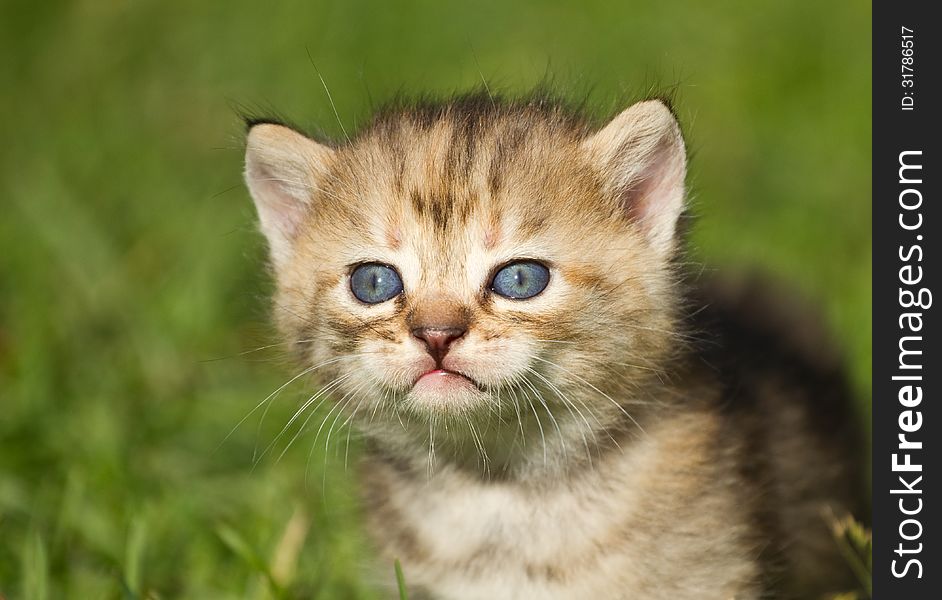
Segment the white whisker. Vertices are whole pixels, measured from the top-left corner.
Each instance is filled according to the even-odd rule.
[[[217,451],[234,433],[244,422],[262,406],[275,398],[278,394],[292,383],[302,377],[326,365],[334,363],[349,357],[349,355],[342,355],[312,366],[305,369],[280,386],[254,407],[233,427],[216,448]]]
[[[543,375],[531,367],[527,367],[527,370],[535,375],[543,381],[559,398],[567,409],[574,420],[576,419],[573,409],[578,412],[587,429],[581,432],[583,442],[589,462],[591,463],[592,460],[587,437],[585,431],[592,431],[592,428],[582,411],[571,402],[559,388]]]
[[[625,408],[604,392],[590,382],[559,365],[551,361],[533,355],[531,358],[548,364],[561,370],[595,391],[611,402],[617,408],[644,434],[646,433],[641,425],[629,414]]]
[[[265,449],[259,457],[255,464],[257,465],[291,426],[310,405],[322,397],[325,399],[330,390],[336,387],[351,377],[354,373],[347,373],[336,378],[328,384],[324,386],[315,394],[308,398],[289,420],[279,433]],[[303,423],[302,426],[291,440],[289,445],[295,440],[303,429]]]

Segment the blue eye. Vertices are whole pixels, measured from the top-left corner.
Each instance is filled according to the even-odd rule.
[[[356,267],[350,276],[350,287],[353,294],[360,301],[369,304],[375,304],[384,302],[400,294],[403,290],[403,283],[398,273],[392,267],[374,263],[366,263]]]
[[[543,291],[548,285],[550,274],[548,267],[533,261],[519,261],[504,266],[496,273],[491,283],[491,289],[499,295],[512,299],[526,299],[534,297]]]

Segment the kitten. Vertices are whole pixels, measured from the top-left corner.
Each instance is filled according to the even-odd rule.
[[[245,171],[277,282],[274,313],[280,329],[367,441],[361,468],[368,525],[387,564],[400,559],[413,595],[436,598],[645,599],[811,597],[844,584],[844,570],[821,511],[851,509],[855,490],[845,389],[838,369],[809,357],[792,326],[753,293],[729,294],[730,286],[687,285],[679,263],[678,221],[685,209],[686,148],[674,115],[656,99],[631,106],[597,131],[580,116],[546,100],[509,102],[473,95],[442,103],[383,111],[351,140],[331,147],[277,123],[250,123]]]

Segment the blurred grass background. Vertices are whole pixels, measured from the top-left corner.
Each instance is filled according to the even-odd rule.
[[[869,422],[871,335],[870,198],[870,5],[862,1],[729,2],[596,0],[579,2],[317,2],[293,3],[83,0],[77,2],[5,0],[0,6],[0,378],[0,597],[15,598],[369,598],[378,596],[358,570],[363,546],[342,444],[328,452],[308,434],[278,462],[266,458],[253,470],[253,448],[269,443],[305,394],[295,385],[279,397],[260,428],[258,412],[220,446],[230,429],[293,372],[273,350],[239,355],[274,340],[266,316],[270,283],[262,269],[264,250],[240,176],[242,128],[233,106],[269,107],[330,136],[341,131],[307,53],[328,82],[340,118],[349,130],[368,117],[370,106],[398,93],[451,92],[487,83],[512,92],[528,89],[549,74],[558,89],[578,95],[591,90],[589,109],[600,116],[653,83],[676,84],[677,106],[694,152],[690,179],[699,220],[692,234],[696,257],[714,266],[760,265],[791,282],[821,304],[849,359],[864,422]]]

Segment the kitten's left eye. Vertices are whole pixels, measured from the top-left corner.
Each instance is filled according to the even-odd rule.
[[[491,283],[491,289],[499,295],[512,299],[526,299],[534,297],[540,293],[547,287],[550,276],[549,268],[535,261],[518,261],[505,266],[496,273]]]
[[[384,302],[400,294],[403,290],[403,283],[398,273],[391,267],[375,263],[366,263],[356,267],[350,278],[350,285],[353,295],[362,302],[369,304],[375,304]]]

